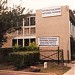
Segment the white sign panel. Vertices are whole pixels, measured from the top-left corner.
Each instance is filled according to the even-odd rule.
[[[42,9],[42,17],[55,16],[61,15],[61,7],[49,7],[51,8]]]
[[[59,46],[59,37],[39,37],[38,40],[38,45],[41,46]]]

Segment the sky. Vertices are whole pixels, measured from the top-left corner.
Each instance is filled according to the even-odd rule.
[[[20,6],[24,7],[35,10],[40,9],[47,7],[58,6],[63,6],[68,5],[70,9],[74,10],[75,8],[75,0],[8,0],[8,5],[9,7],[13,7],[13,3],[15,5],[22,5]]]

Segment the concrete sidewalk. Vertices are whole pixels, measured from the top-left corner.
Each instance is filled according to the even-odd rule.
[[[26,72],[18,71],[20,72],[16,71],[12,71],[0,70],[0,75],[57,75],[54,73],[38,73],[30,72]]]
[[[75,63],[70,63],[66,65],[69,67],[71,67],[71,69],[67,72],[62,75],[75,75]],[[74,60],[74,62],[75,62],[75,61]]]

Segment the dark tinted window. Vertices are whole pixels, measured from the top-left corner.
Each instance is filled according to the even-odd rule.
[[[29,46],[29,39],[25,39],[25,46]]]
[[[33,41],[35,44],[35,38],[31,39],[30,40],[31,44]]]
[[[16,46],[14,45],[17,44],[17,39],[13,39],[12,42],[12,46]]]
[[[25,26],[29,26],[29,18],[26,18],[25,21]]]
[[[18,39],[18,44],[19,46],[23,46],[23,39]]]
[[[30,17],[30,25],[35,25],[35,17]]]

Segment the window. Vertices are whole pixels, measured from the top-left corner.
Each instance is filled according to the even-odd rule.
[[[30,25],[35,25],[35,17],[30,17]]]
[[[29,43],[35,42],[35,38],[31,38],[33,39],[25,39],[25,46],[29,46]]]
[[[30,29],[30,34],[35,34],[35,27],[31,28]]]
[[[25,46],[29,46],[29,39],[25,39]]]
[[[25,23],[25,26],[29,26],[29,18],[26,18],[25,21],[24,25]]]
[[[13,39],[12,42],[12,46],[15,46],[15,44],[18,44],[18,46],[23,47],[23,39]],[[29,46],[29,42],[30,43],[34,42],[35,44],[35,38],[30,38],[32,39],[27,38],[29,39],[24,39],[24,44],[25,46]]]
[[[35,38],[31,39],[30,40],[31,44],[33,42],[35,42]]]
[[[17,39],[13,39],[12,42],[12,46],[16,46],[14,45],[17,44]]]
[[[24,22],[25,26],[28,26],[35,25],[35,17],[30,17],[32,16],[29,17],[25,19],[25,24]]]
[[[27,36],[29,33],[29,28],[25,28],[24,31]]]
[[[18,44],[19,46],[23,46],[23,39],[18,39]]]

